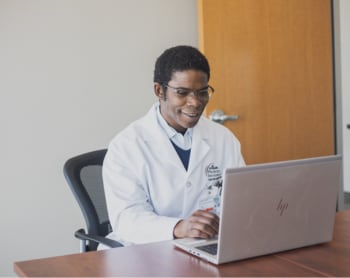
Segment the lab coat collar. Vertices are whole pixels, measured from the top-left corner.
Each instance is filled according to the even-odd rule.
[[[202,161],[210,150],[210,146],[208,142],[208,137],[207,130],[204,125],[205,119],[203,119],[203,115],[197,124],[193,129],[191,153],[188,170],[188,174],[191,174],[197,167],[199,165],[203,162]]]

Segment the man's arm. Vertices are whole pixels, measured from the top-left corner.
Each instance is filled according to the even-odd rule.
[[[161,216],[155,213],[151,202],[142,180],[135,174],[140,172],[139,167],[135,164],[138,162],[132,164],[127,154],[120,148],[111,147],[107,153],[103,167],[103,178],[108,212],[109,218],[113,231],[117,238],[125,243],[143,243],[173,239],[173,228],[180,219],[171,217]]]

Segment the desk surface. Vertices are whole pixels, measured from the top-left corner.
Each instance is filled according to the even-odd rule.
[[[101,251],[69,255],[14,263],[14,270],[20,276],[28,277],[73,276],[159,276],[258,276],[350,276],[350,211],[337,212],[333,241],[328,243],[246,260],[224,264],[217,266],[201,260],[176,248],[169,241],[150,244],[132,246]]]

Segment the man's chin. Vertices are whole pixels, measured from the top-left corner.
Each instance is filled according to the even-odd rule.
[[[183,127],[187,128],[185,129],[189,128],[192,128],[198,123],[199,119],[200,118],[195,118],[197,119],[194,119],[190,121],[187,120],[183,125]]]

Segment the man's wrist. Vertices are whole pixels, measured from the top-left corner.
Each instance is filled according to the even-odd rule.
[[[173,238],[176,239],[181,237],[181,235],[178,235],[178,228],[179,224],[183,221],[182,219],[178,221],[175,225],[173,231]]]

